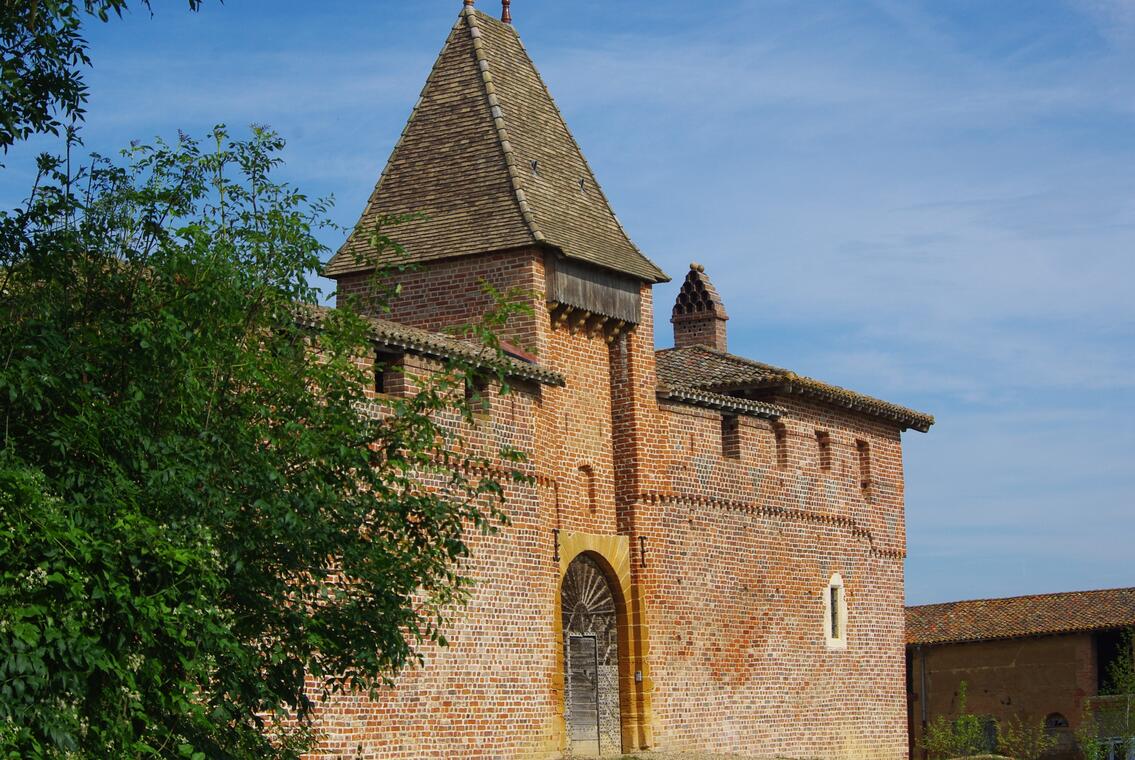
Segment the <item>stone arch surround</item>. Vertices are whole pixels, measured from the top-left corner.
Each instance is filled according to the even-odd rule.
[[[646,657],[649,650],[649,634],[644,603],[632,578],[630,539],[624,535],[598,535],[564,532],[559,535],[559,581],[556,585],[552,620],[557,666],[553,674],[553,689],[558,696],[555,720],[555,732],[561,752],[568,750],[568,737],[564,707],[565,684],[562,664],[564,660],[564,636],[561,613],[561,591],[564,579],[573,561],[584,553],[599,566],[605,574],[615,602],[619,660],[620,717],[623,752],[649,749],[653,744],[651,697],[653,686]]]
[[[616,593],[607,578],[607,574],[589,552],[583,552],[573,560],[561,586],[561,617],[565,640],[565,685],[564,708],[572,754],[585,755],[608,755],[621,754],[622,745],[617,620],[614,598]]]

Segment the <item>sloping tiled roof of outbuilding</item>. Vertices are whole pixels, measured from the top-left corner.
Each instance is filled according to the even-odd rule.
[[[496,363],[500,357],[496,351],[488,347],[442,333],[431,332],[388,320],[362,315],[368,325],[370,338],[376,346],[400,350],[419,355],[439,359],[455,359],[467,361],[476,366],[486,366]],[[505,373],[510,377],[535,381],[546,385],[563,386],[566,380],[562,374],[532,361],[520,352],[510,352],[505,348]],[[296,310],[297,321],[315,328],[319,327],[333,310],[327,307],[303,306]]]
[[[933,416],[800,375],[791,371],[699,345],[680,348],[663,349],[657,352],[659,385],[665,388],[691,388],[717,392],[750,391],[803,395],[824,402],[895,422],[902,427],[926,432],[934,423]]]
[[[353,234],[327,265],[324,274],[333,277],[400,261],[417,262],[545,244],[571,258],[652,282],[670,279],[637,249],[618,221],[570,131],[513,27],[467,6],[456,23],[432,71],[419,100]],[[421,214],[384,232],[405,248],[405,260],[388,251],[376,258],[368,241],[377,222],[387,216]]]
[[[1129,627],[1135,625],[1135,588],[1109,589],[966,601],[906,607],[906,638],[908,645],[970,642]]]

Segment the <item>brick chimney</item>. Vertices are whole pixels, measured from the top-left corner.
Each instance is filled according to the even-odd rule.
[[[726,323],[728,319],[721,298],[705,273],[704,266],[695,262],[690,264],[690,269],[680,290],[673,309],[671,322],[674,326],[675,348],[681,348],[700,345],[727,352]]]

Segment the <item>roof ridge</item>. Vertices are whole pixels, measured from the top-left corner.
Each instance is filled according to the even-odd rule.
[[[497,97],[488,60],[483,51],[483,42],[478,20],[479,12],[472,6],[466,6],[462,12],[469,30],[482,85],[494,122],[498,141],[509,177],[514,197],[523,219],[534,239],[538,242],[545,242],[545,237],[537,223],[527,199],[516,167],[504,112]]]
[[[643,253],[626,230],[606,195],[598,178],[572,131],[538,67],[533,63],[532,68],[541,87],[554,106],[554,113],[562,125],[569,139],[579,155],[592,180],[599,195],[628,244],[641,256],[664,276],[661,269]],[[519,45],[531,62],[531,59],[521,37],[514,27],[508,25],[510,30],[516,37]],[[671,278],[666,277],[666,282]]]
[[[513,35],[528,61],[538,83],[553,106],[552,110],[586,169],[596,191],[626,242],[647,264],[657,272],[663,283],[671,280],[656,263],[644,254],[631,237],[614,210],[586,156],[579,144],[538,68],[532,60],[522,39],[514,26],[498,21],[493,17],[468,5],[467,16],[471,25],[475,25],[478,16],[482,16],[490,22],[504,27]],[[509,168],[517,193],[525,207],[527,206],[515,167],[510,158]],[[484,59],[480,44],[475,39],[474,43],[479,63]],[[487,62],[482,67],[482,71],[490,78],[485,80],[487,89],[492,87]],[[538,240],[545,240],[533,221],[534,234],[539,235]],[[500,130],[504,131],[502,115]]]
[[[1088,594],[1096,594],[1112,592],[1135,592],[1135,587],[1116,587],[1108,588],[1018,595],[1005,597],[991,597],[959,600],[918,605],[911,605],[906,607],[907,611],[935,607],[953,606],[965,604],[974,604],[984,602],[1001,602],[1031,599],[1052,598]]]

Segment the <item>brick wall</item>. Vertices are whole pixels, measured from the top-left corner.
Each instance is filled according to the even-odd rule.
[[[486,758],[547,757],[555,746],[553,693],[547,688],[556,669],[555,646],[550,634],[554,592],[560,578],[547,525],[548,482],[541,481],[531,485],[509,484],[506,492],[510,524],[491,537],[468,533],[472,556],[464,570],[478,581],[469,603],[446,631],[449,647],[425,647],[427,667],[409,670],[398,679],[398,688],[384,691],[376,701],[360,694],[338,695],[319,710],[319,725],[323,740],[317,758],[447,758],[459,755]],[[460,430],[471,450],[490,453],[505,445],[534,450],[536,409],[542,388],[527,382],[516,384],[508,395],[501,395],[495,386],[486,390],[490,412],[474,426]],[[436,363],[409,356],[403,363],[406,389],[413,387],[412,378],[422,378],[441,367]],[[534,463],[522,468],[535,475]]]
[[[784,422],[788,429],[788,467],[779,468],[773,425],[741,417],[741,457],[737,461],[721,455],[721,414],[670,404],[663,408],[669,430],[660,487],[636,505],[638,529],[648,537],[648,568],[643,574],[650,618],[655,740],[660,748],[753,754],[761,757],[906,757],[903,678],[903,533],[898,438],[894,431],[796,402]],[[832,652],[826,645],[823,595],[834,572],[843,575],[848,608],[847,649]],[[874,494],[869,497],[861,488],[856,440],[869,440],[875,453]],[[815,430],[828,430],[832,438],[831,472],[820,472]]]
[[[1072,746],[1073,733],[1078,726],[1085,706],[1085,699],[1098,693],[1096,652],[1091,632],[1004,640],[928,646],[911,650],[911,735],[912,757],[923,758],[926,754],[918,746],[923,736],[922,716],[924,708],[928,722],[938,715],[957,716],[960,684],[965,681],[967,690],[967,712],[1004,721],[1015,716],[1032,721],[1041,721],[1053,713],[1060,713],[1069,721],[1069,729],[1059,733],[1063,750],[1053,754],[1053,760],[1078,757]]]
[[[528,290],[532,313],[507,327],[506,336],[535,352],[541,363],[568,376],[566,388],[524,387],[510,397],[495,397],[479,443],[490,447],[506,440],[530,449],[536,486],[511,488],[508,507],[514,523],[495,537],[475,540],[470,572],[480,580],[471,602],[448,633],[452,647],[428,653],[426,668],[406,674],[377,703],[358,696],[338,698],[324,710],[325,757],[400,758],[489,758],[556,757],[564,744],[558,592],[566,557],[554,560],[556,529],[568,544],[601,553],[616,588],[626,587],[620,629],[625,747],[743,753],[755,757],[906,758],[903,666],[903,483],[898,429],[792,398],[784,400],[787,455],[782,468],[773,423],[741,417],[739,458],[722,456],[720,413],[657,401],[651,290],[644,285],[642,323],[613,342],[553,326],[541,293],[545,275],[540,251],[526,250],[441,262],[398,277],[403,289],[386,317],[432,330],[469,321],[487,304],[477,281]],[[825,644],[823,594],[833,572],[844,577],[849,612],[846,650],[830,651]],[[831,467],[821,472],[816,431],[830,435]],[[865,489],[860,466],[859,441],[868,443],[872,470]],[[343,292],[359,291],[361,280],[341,281]]]
[[[722,351],[727,351],[727,327],[726,320],[711,313],[678,316],[673,318],[675,347],[680,348],[698,345],[707,346]]]
[[[359,299],[366,310],[376,316],[428,330],[440,331],[478,321],[493,304],[493,298],[483,290],[486,283],[503,295],[515,291],[515,300],[528,305],[533,313],[515,315],[500,335],[541,356],[545,347],[539,340],[547,333],[537,319],[546,312],[542,297],[545,287],[541,254],[531,249],[518,250],[449,259],[430,263],[404,272],[393,272],[382,281],[385,289],[398,288],[401,293],[379,305],[371,297],[371,273],[347,275],[338,280],[339,305],[344,305],[345,297]]]

